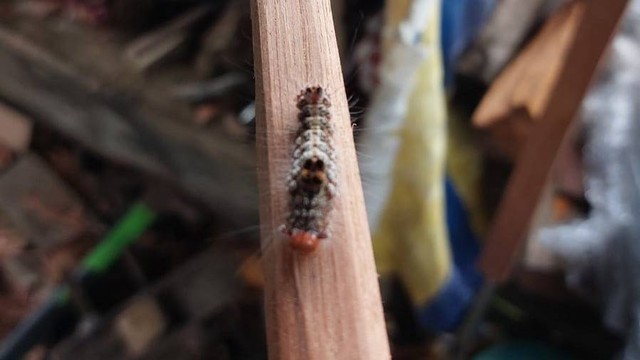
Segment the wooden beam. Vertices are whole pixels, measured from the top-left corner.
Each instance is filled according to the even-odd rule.
[[[487,128],[504,119],[509,119],[512,112],[522,108],[526,111],[533,120],[540,120],[543,111],[547,108],[553,88],[557,87],[560,73],[566,62],[568,52],[573,45],[577,29],[582,21],[586,4],[581,1],[568,3],[556,12],[547,20],[542,29],[527,45],[493,83],[489,91],[476,110],[473,116],[474,125],[481,128]]]
[[[581,1],[567,3],[549,18],[539,33],[497,78],[473,115],[474,125],[487,130],[495,146],[501,155],[506,155],[510,160],[514,160],[523,148],[533,122],[540,121],[542,113],[547,107],[552,90],[557,86],[560,74],[575,39],[575,34],[582,20],[586,4]]]
[[[488,236],[480,265],[489,281],[500,282],[508,279],[512,268],[520,253],[534,212],[560,145],[585,96],[596,71],[598,64],[617,28],[629,0],[582,0],[585,6],[580,23],[556,84],[550,91],[549,101],[541,112],[540,121],[534,125],[522,151],[518,156],[516,165]]]
[[[358,168],[329,0],[252,0],[252,9],[257,106],[258,167],[261,197],[260,210],[262,227],[267,333],[270,359],[389,359],[390,355]],[[288,195],[285,179],[290,166],[294,132],[298,125],[296,97],[304,87],[318,85],[328,90],[332,105],[332,118],[335,128],[333,142],[338,158],[338,196],[332,199],[334,207],[328,218],[331,235],[311,254],[299,254],[292,250],[278,228],[286,220]]]

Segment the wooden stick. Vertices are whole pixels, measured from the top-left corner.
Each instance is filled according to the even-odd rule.
[[[553,14],[546,22],[539,33],[527,45],[492,84],[491,88],[473,114],[473,125],[487,130],[500,153],[513,160],[522,149],[526,138],[535,122],[542,121],[542,112],[546,109],[553,91],[558,83],[558,79],[567,59],[568,51],[573,45],[578,27],[582,21],[586,4],[580,1],[567,3]]]
[[[252,0],[252,8],[257,107],[258,164],[261,198],[260,208],[263,244],[263,264],[265,275],[265,303],[270,359],[389,359],[390,355],[359,174],[329,0]],[[332,118],[335,128],[333,143],[338,157],[338,196],[332,200],[334,208],[329,217],[330,238],[322,240],[319,248],[307,255],[297,253],[289,247],[288,240],[277,228],[286,221],[288,196],[285,181],[290,166],[294,132],[298,125],[296,103],[296,96],[309,85],[318,85],[327,89],[332,102]]]
[[[481,261],[481,266],[488,280],[496,282],[507,280],[510,276],[512,267],[520,252],[539,198],[560,145],[571,122],[575,116],[592,80],[599,62],[616,30],[629,0],[585,0],[582,18],[564,64],[556,86],[552,89],[548,104],[541,112],[541,121],[535,125],[519,157],[492,227],[489,233]]]

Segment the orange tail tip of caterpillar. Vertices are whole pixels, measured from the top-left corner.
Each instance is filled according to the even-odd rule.
[[[317,235],[313,233],[304,231],[299,231],[301,232],[296,232],[290,235],[290,245],[293,249],[303,253],[311,253],[315,251],[319,244],[319,239]]]
[[[283,226],[283,230],[289,237],[289,243],[292,249],[306,254],[313,253],[317,248],[321,239],[327,238],[327,235],[322,233],[319,234],[315,232],[311,231],[307,231],[295,229],[291,231],[286,230]]]

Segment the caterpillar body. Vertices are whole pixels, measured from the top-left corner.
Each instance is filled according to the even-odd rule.
[[[289,206],[289,213],[284,230],[289,237],[290,246],[294,249],[306,253],[312,252],[317,248],[320,239],[329,237],[327,217],[332,207],[331,201],[337,194],[336,177],[337,179],[336,157],[332,142],[332,138],[334,130],[330,113],[331,102],[324,89],[318,85],[304,89],[298,96],[297,101],[299,128],[296,134],[292,156],[292,165],[287,178],[287,186],[290,197]]]

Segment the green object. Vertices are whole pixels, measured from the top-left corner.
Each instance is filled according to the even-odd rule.
[[[88,273],[100,273],[108,269],[119,256],[125,248],[140,237],[153,222],[157,216],[154,211],[142,203],[134,204],[115,226],[103,239],[97,247],[87,255],[78,269],[76,275],[82,276]],[[68,305],[71,299],[71,288],[69,284],[62,284],[55,291],[49,299],[38,309],[19,324],[0,344],[0,360],[9,360],[22,358],[24,354],[43,338],[45,333],[50,330],[51,323],[56,321],[56,313],[64,306]]]
[[[52,297],[53,301],[55,301],[59,304],[66,304],[71,298],[71,290],[68,284],[62,284],[64,285],[59,286],[53,294]]]
[[[120,255],[125,248],[142,235],[153,221],[155,220],[156,216],[155,212],[147,206],[141,203],[137,203],[124,215],[122,219],[105,237],[102,241],[84,260],[82,264],[82,270],[96,273],[100,273],[106,270]]]
[[[501,344],[484,351],[472,358],[474,360],[542,360],[571,360],[572,357],[543,343],[532,341],[516,341],[511,343]]]

